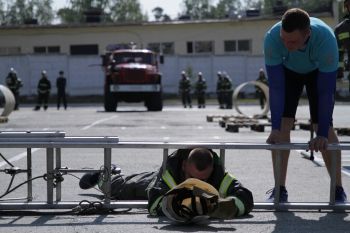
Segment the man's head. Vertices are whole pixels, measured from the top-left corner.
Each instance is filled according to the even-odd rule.
[[[181,77],[184,78],[186,77],[186,72],[184,71],[181,72]]]
[[[280,34],[282,40],[286,48],[290,51],[295,51],[304,47],[306,42],[309,37],[311,33],[310,24],[310,18],[307,12],[301,9],[297,8],[293,8],[286,11],[282,18],[282,26]]]
[[[347,14],[350,14],[350,0],[344,0],[344,9],[345,9]]]
[[[196,178],[205,181],[211,176],[213,169],[214,161],[212,153],[207,149],[203,148],[194,148],[189,154],[188,158],[183,162],[182,167],[184,174],[185,179],[192,178]]]
[[[262,67],[259,71],[259,75],[265,75],[264,70]]]

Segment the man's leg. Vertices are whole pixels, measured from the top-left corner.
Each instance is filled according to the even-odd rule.
[[[336,185],[338,186],[342,186],[341,169],[341,152],[340,150],[334,151],[327,150],[322,152],[322,156],[326,166],[329,175],[331,171],[331,157],[332,155],[336,156],[336,164],[337,162],[336,169]],[[329,128],[328,139],[328,143],[339,143],[338,137],[337,136],[332,126]],[[314,128],[316,132],[317,130],[317,125],[314,125]]]
[[[294,118],[282,118],[281,127],[282,138],[280,139],[282,144],[283,143],[290,143],[290,132],[294,124]],[[282,150],[280,154],[283,157],[281,157],[280,178],[280,184],[281,186],[285,186],[286,182],[286,178],[288,163],[290,151],[288,150]],[[278,151],[274,150],[272,150],[272,157],[273,165],[274,177],[276,180],[276,172],[277,174],[276,167],[276,158]]]
[[[111,184],[111,193],[112,199],[121,200],[148,200],[147,193],[147,188],[150,182],[157,176],[158,172],[144,172],[140,173],[134,174],[124,177],[122,175],[118,174],[112,177]],[[105,193],[105,185],[106,183],[101,179],[98,184],[99,187],[102,192]]]

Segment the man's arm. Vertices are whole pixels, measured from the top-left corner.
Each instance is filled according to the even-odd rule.
[[[285,91],[285,76],[283,67],[280,63],[280,65],[276,65],[270,66],[271,65],[266,65],[266,69],[268,77],[269,93],[271,116],[272,129],[275,130],[280,130],[281,126],[281,122],[283,114],[284,109]]]
[[[317,85],[318,91],[318,127],[317,136],[321,136],[327,138],[328,138],[328,133],[333,113],[334,105],[334,96],[336,85],[336,80],[337,72],[336,71],[332,72],[319,72]]]
[[[269,88],[271,117],[272,125],[272,130],[280,130],[281,126],[281,121],[284,109],[285,89],[285,78],[284,69],[282,64],[283,62],[281,50],[282,50],[281,43],[275,40],[276,34],[280,30],[274,30],[266,33],[264,41],[264,55],[267,75]]]
[[[156,216],[160,216],[164,215],[162,211],[162,205],[161,207],[163,197],[170,189],[166,183],[164,181],[162,177],[161,172],[158,173],[158,174],[148,187],[147,191],[148,195],[148,211],[151,215]]]
[[[234,199],[237,211],[235,215],[235,216],[239,216],[246,215],[252,211],[254,204],[252,192],[246,188],[237,180],[231,175],[226,173],[226,177],[229,176],[231,177],[231,182],[228,187],[226,191],[220,188],[220,194],[225,196],[223,197],[227,198],[231,197]]]

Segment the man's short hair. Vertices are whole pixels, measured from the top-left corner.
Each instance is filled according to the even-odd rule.
[[[296,30],[302,31],[306,30],[310,28],[310,19],[309,14],[305,11],[299,8],[293,8],[288,10],[284,13],[284,14],[282,18],[282,29],[287,32],[290,33]]]
[[[195,164],[196,168],[200,171],[202,171],[209,167],[213,165],[213,154],[208,149],[204,148],[196,148],[190,151],[188,158],[188,162],[191,163]]]

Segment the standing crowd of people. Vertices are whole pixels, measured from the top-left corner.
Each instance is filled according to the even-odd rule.
[[[51,89],[51,83],[48,77],[46,69],[41,71],[41,76],[38,82],[37,87],[37,103],[33,110],[38,111],[41,107],[45,110],[47,110],[50,97]],[[6,86],[10,89],[14,96],[15,102],[14,110],[18,110],[19,106],[20,88],[24,87],[23,86],[23,81],[19,78],[15,69],[11,67],[9,72],[5,80]],[[56,80],[57,94],[57,110],[60,110],[61,100],[65,110],[67,109],[66,88],[66,84],[67,82],[64,76],[64,71],[59,71],[59,75]]]
[[[205,108],[206,105],[207,85],[205,78],[203,76],[202,72],[198,72],[197,79],[193,85],[192,85],[189,77],[185,71],[181,71],[181,77],[179,83],[179,93],[181,97],[182,103],[184,108],[192,108],[192,89],[194,89],[194,93],[197,99],[198,108]],[[216,91],[220,109],[232,109],[233,104],[232,99],[233,91],[233,87],[232,80],[226,72],[217,71],[217,82]]]

